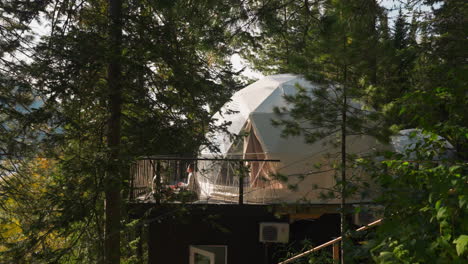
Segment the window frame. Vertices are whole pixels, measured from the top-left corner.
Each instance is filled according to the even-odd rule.
[[[203,249],[198,248],[201,246],[204,247],[213,247],[224,248],[224,263],[220,263],[223,264],[227,264],[228,255],[228,246],[226,245],[190,245],[189,248],[189,263],[191,264],[195,264],[195,255],[196,253],[207,257],[210,259],[210,264],[217,264],[219,263],[215,263],[216,256],[215,252],[211,252]]]

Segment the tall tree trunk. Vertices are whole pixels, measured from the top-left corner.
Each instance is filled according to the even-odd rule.
[[[346,114],[347,108],[346,85],[345,83],[343,90],[343,102],[341,132],[341,192],[341,202],[340,206],[341,208],[341,216],[340,231],[342,239],[341,242],[341,264],[344,264],[345,249],[346,231],[347,226],[346,225],[346,182],[347,184],[346,177],[346,138],[347,112]]]
[[[342,97],[343,97],[341,118],[342,122],[341,123],[341,202],[340,206],[341,212],[340,231],[342,239],[341,242],[341,264],[345,264],[345,255],[346,233],[347,229],[346,220],[346,189],[347,185],[346,174],[346,154],[347,124],[347,112],[348,108],[347,101],[347,84],[348,66],[346,61],[343,67],[343,86]],[[346,54],[347,37],[345,35],[343,47]]]
[[[369,67],[371,70],[370,77],[370,81],[372,85],[377,85],[378,80],[377,75],[378,77],[378,68],[377,66],[378,62],[377,51],[379,43],[378,44],[378,39],[376,27],[376,15],[373,22],[375,23],[370,27],[371,36],[370,39],[372,47],[372,51],[369,55]]]
[[[105,209],[105,235],[104,252],[106,264],[116,264],[120,263],[120,231],[121,209],[121,181],[119,155],[120,157],[120,143],[122,92],[121,79],[121,62],[120,58],[121,54],[122,30],[122,5],[121,0],[109,0],[109,37],[110,55],[108,63],[108,85],[110,118],[108,124],[107,144],[110,153],[106,175],[105,188],[105,200],[106,204]]]

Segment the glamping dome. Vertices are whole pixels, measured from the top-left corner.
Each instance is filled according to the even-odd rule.
[[[331,144],[326,144],[331,138],[321,140],[312,144],[306,144],[303,137],[289,137],[285,138],[281,136],[281,127],[274,127],[271,120],[279,118],[274,113],[274,107],[287,107],[287,103],[284,99],[283,95],[294,95],[297,91],[297,84],[309,90],[318,87],[300,76],[289,74],[281,74],[266,77],[235,93],[227,104],[213,117],[218,124],[228,123],[227,132],[218,132],[208,135],[209,140],[218,147],[219,151],[214,151],[207,149],[201,151],[201,157],[211,157],[251,159],[266,160],[264,159],[279,160],[279,162],[265,162],[257,161],[243,162],[248,169],[248,176],[244,176],[244,201],[248,203],[276,203],[306,201],[310,203],[339,203],[338,199],[322,199],[321,195],[324,191],[335,186],[335,176],[336,170],[332,169],[333,163],[339,159],[339,149]],[[234,199],[238,195],[239,177],[235,176],[237,170],[235,162],[204,161],[198,165],[198,171],[197,182],[200,189],[200,198],[215,199]],[[358,154],[367,153],[379,146],[375,139],[368,136],[349,136],[347,147],[350,153]],[[239,136],[236,140],[233,135]]]

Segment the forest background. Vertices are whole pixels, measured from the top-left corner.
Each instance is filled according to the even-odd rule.
[[[463,263],[468,254],[467,193],[468,124],[467,57],[468,4],[462,0],[418,0],[398,1],[402,8],[394,21],[389,22],[389,9],[376,0],[272,0],[126,1],[116,0],[60,1],[56,0],[24,1],[9,0],[0,2],[0,166],[0,263],[141,263],[145,259],[136,245],[141,238],[133,227],[145,223],[131,220],[127,216],[128,166],[138,156],[161,154],[194,155],[201,144],[207,144],[206,133],[225,128],[226,124],[216,128],[210,118],[234,93],[249,81],[233,68],[231,57],[239,54],[252,68],[264,74],[295,73],[321,84],[341,84],[351,88],[352,95],[383,116],[382,130],[397,131],[406,127],[425,130],[432,143],[416,146],[417,164],[389,152],[387,161],[376,164],[366,160],[377,182],[391,194],[380,198],[386,221],[364,245],[354,249],[352,259],[380,263]],[[436,134],[442,136],[454,147],[456,155],[448,159],[440,158]],[[41,36],[30,26],[36,24],[46,29]],[[293,104],[301,106],[301,101],[291,100]]]

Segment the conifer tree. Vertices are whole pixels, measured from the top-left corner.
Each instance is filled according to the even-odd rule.
[[[32,227],[22,246],[9,244],[7,239],[1,241],[1,249],[13,262],[26,261],[68,263],[73,261],[90,263],[115,262],[130,255],[117,254],[120,246],[116,238],[124,227],[120,225],[122,204],[114,204],[114,216],[102,217],[112,205],[108,203],[103,207],[106,194],[110,200],[118,199],[125,188],[126,179],[122,173],[132,158],[142,155],[192,153],[203,140],[206,132],[215,129],[209,118],[230,96],[240,86],[228,60],[233,51],[228,44],[238,26],[241,6],[232,6],[229,1],[219,1],[213,6],[211,1],[182,1],[124,2],[123,8],[121,48],[115,49],[116,30],[111,30],[107,12],[107,1],[41,1],[40,15],[47,34],[31,44],[29,51],[33,55],[28,63],[11,65],[21,67],[17,75],[9,75],[4,83],[12,92],[15,84],[25,85],[33,95],[44,98],[38,107],[29,107],[31,99],[25,98],[27,113],[15,117],[9,109],[2,118],[18,120],[18,132],[30,131],[41,136],[29,141],[32,151],[28,153],[32,158],[43,157],[57,161],[53,166],[58,170],[46,177],[51,182],[35,204],[46,212],[59,210],[60,214],[49,213],[43,218],[34,218],[37,211],[31,210],[32,223],[20,222],[24,232]],[[21,175],[30,177],[28,168],[35,164],[25,159],[24,169],[13,171],[9,176],[11,183]],[[45,242],[58,233],[64,238],[60,246]],[[1,139],[6,146],[15,146],[15,133]],[[15,221],[14,212],[1,211],[5,221]],[[21,102],[18,95],[10,105],[12,109]],[[22,9],[9,9],[14,14],[22,15]],[[121,64],[121,68],[107,67],[109,60],[115,65]],[[25,194],[14,198],[28,197],[29,189],[24,189]],[[116,80],[114,74],[120,71],[123,75]],[[25,27],[29,20],[17,22]],[[17,154],[18,148],[9,147]],[[1,32],[15,33],[9,29]],[[22,205],[28,199],[21,199]],[[118,122],[119,111],[122,118]],[[105,221],[113,221],[106,226]]]
[[[434,7],[433,12],[426,14],[426,19],[421,22],[420,52],[415,64],[412,81],[413,85],[411,91],[402,98],[405,115],[416,117],[413,120],[416,125],[437,133],[445,137],[455,146],[458,154],[467,159],[468,142],[466,138],[466,125],[468,121],[467,108],[468,97],[466,91],[467,83],[466,50],[467,41],[466,37],[467,33],[466,28],[468,24],[466,17],[468,13],[468,4],[464,1],[431,1],[423,2]],[[417,100],[417,104],[411,103]]]
[[[346,224],[346,197],[350,196],[354,188],[349,185],[349,157],[347,149],[347,137],[351,135],[372,135],[384,141],[390,132],[385,129],[374,129],[381,124],[378,113],[362,108],[363,103],[371,100],[367,91],[380,85],[379,72],[382,62],[379,61],[383,46],[379,40],[382,33],[379,31],[386,23],[383,9],[374,1],[308,1],[279,5],[277,12],[268,13],[261,24],[270,35],[265,39],[264,46],[259,46],[259,57],[251,60],[256,65],[260,65],[259,69],[272,69],[278,72],[289,72],[301,74],[321,87],[309,92],[298,86],[299,91],[296,96],[284,96],[292,108],[276,110],[280,117],[287,112],[290,117],[274,121],[276,125],[282,126],[284,135],[303,135],[308,143],[327,138],[340,146],[339,176],[337,180],[341,202],[341,233],[344,239],[342,249],[347,248],[348,234]],[[279,56],[282,60],[273,62],[274,66],[268,64]],[[284,30],[278,30],[283,25],[290,25]],[[281,43],[278,47],[269,43]],[[338,141],[331,135],[339,135]],[[346,253],[342,252],[342,264]]]

